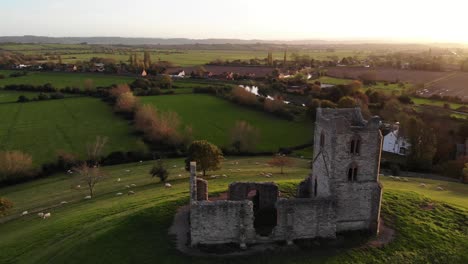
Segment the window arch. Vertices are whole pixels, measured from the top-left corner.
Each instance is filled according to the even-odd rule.
[[[349,165],[347,177],[348,175],[348,180],[349,182],[353,182],[357,181],[358,169],[358,168],[357,164],[353,163],[350,166]]]
[[[354,155],[358,155],[360,154],[361,144],[361,139],[358,135],[354,135],[351,139],[350,144],[350,154]]]

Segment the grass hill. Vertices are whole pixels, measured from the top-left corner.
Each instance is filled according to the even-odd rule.
[[[229,143],[229,132],[237,120],[242,120],[246,121],[259,130],[260,134],[257,147],[259,151],[277,151],[279,147],[289,147],[304,144],[310,142],[313,137],[313,129],[312,122],[308,121],[300,122],[290,122],[259,111],[255,111],[229,102],[210,95],[191,94],[170,96],[153,96],[141,98],[142,103],[150,104],[161,110],[165,111],[169,110],[177,112],[185,125],[192,125],[195,139],[206,139],[220,146],[227,146]]]
[[[466,195],[468,186],[459,184],[411,178],[409,182],[395,181],[382,176],[384,190],[382,213],[385,223],[396,231],[395,240],[382,248],[358,247],[337,248],[332,250],[309,248],[299,251],[266,252],[254,257],[222,258],[195,258],[185,256],[175,250],[173,239],[167,233],[177,207],[188,203],[188,175],[183,169],[183,159],[165,161],[170,168],[169,182],[174,186],[167,189],[157,180],[151,178],[148,173],[151,167],[151,162],[104,167],[108,177],[96,187],[96,197],[91,200],[83,200],[86,192],[83,188],[76,190],[72,188],[78,184],[71,174],[62,174],[32,182],[0,189],[0,193],[14,202],[15,206],[10,216],[17,219],[0,224],[0,263],[217,263],[466,263],[468,255],[465,249],[468,238],[467,222],[468,199]],[[233,181],[274,181],[280,184],[280,190],[284,196],[293,193],[297,184],[309,173],[308,160],[295,159],[295,166],[286,169],[284,175],[279,174],[279,169],[265,166],[268,157],[246,158],[229,158],[223,163],[222,170],[210,173],[228,177],[208,178],[210,194],[226,191],[229,183]],[[46,220],[39,219],[36,212],[43,212],[52,212],[52,217]],[[129,190],[135,191],[135,195],[115,196],[118,191],[126,194]],[[273,172],[273,178],[262,177],[259,172]],[[23,210],[30,210],[30,215],[19,216]],[[444,186],[445,191],[436,191],[438,185]],[[420,182],[427,183],[426,189],[418,186]],[[130,184],[137,185],[129,189],[125,187]],[[429,203],[433,203],[431,209],[426,208]],[[67,204],[60,205],[61,201],[67,201]]]
[[[75,97],[58,100],[53,100],[25,103],[0,103],[0,150],[20,150],[29,153],[33,156],[33,162],[38,165],[55,159],[57,149],[84,155],[86,150],[86,144],[95,140],[96,136],[104,136],[109,138],[105,151],[108,153],[119,150],[126,151],[138,149],[140,139],[132,134],[133,130],[126,121],[114,115],[111,108],[96,98],[80,97]],[[10,101],[17,96],[10,92],[0,94],[0,100]]]

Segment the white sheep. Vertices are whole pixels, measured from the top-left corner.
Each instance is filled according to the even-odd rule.
[[[225,178],[229,177],[225,174],[221,175]]]
[[[86,196],[83,198],[87,200],[93,198],[89,195],[87,196]]]
[[[130,184],[131,187],[136,187],[136,184]]]
[[[81,185],[77,185],[76,188],[79,188],[77,189],[81,188]]]
[[[63,204],[67,204],[69,202],[65,201],[63,201],[61,202],[62,206]]]
[[[165,187],[168,188],[172,188],[172,185],[169,183],[165,183]]]
[[[181,173],[180,175],[179,173],[178,177],[182,177]]]
[[[42,212],[38,213],[38,216],[41,218],[45,217],[44,216],[44,214],[45,213]]]
[[[119,192],[115,194],[117,195],[115,196],[120,196],[124,194],[120,192]]]
[[[126,170],[125,171],[125,172],[129,172],[132,171],[128,169]]]
[[[408,180],[410,179],[404,178],[402,179],[406,182],[410,181]]]
[[[119,178],[118,177],[117,182],[121,182],[121,178]]]
[[[444,190],[444,188],[440,186],[439,187],[438,185],[437,190],[442,191]]]
[[[178,165],[173,165],[173,168],[176,168],[177,166]]]
[[[130,188],[130,186],[128,185],[124,186],[127,188]]]
[[[51,213],[47,213],[43,215],[43,219],[46,219],[51,217]]]
[[[419,186],[424,188],[425,186],[426,188],[426,184],[422,183],[420,183]]]
[[[396,180],[400,181],[400,177],[396,176],[398,177],[395,177],[395,181]]]
[[[136,193],[134,191],[130,191],[129,190],[128,195],[134,195]]]
[[[29,214],[29,212],[27,211],[23,211],[21,215],[24,216]]]
[[[393,176],[389,176],[390,179],[394,180],[396,178]]]
[[[142,159],[141,161],[140,159],[139,163],[143,163]]]

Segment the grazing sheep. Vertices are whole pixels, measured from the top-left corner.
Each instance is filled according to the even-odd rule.
[[[422,183],[420,183],[419,186],[424,188],[425,186],[426,188],[426,184]]]
[[[406,182],[410,181],[406,178],[404,178],[402,179]]]
[[[124,194],[120,192],[119,192],[115,194],[117,195],[115,196],[120,196]]]
[[[134,195],[136,193],[134,191],[130,191],[129,190],[128,195]]]
[[[267,178],[271,178],[271,176],[269,175],[265,175]]]
[[[93,198],[89,195],[87,196],[85,196],[84,199],[89,199]]]
[[[178,177],[182,177],[181,173],[180,175],[179,173]]]
[[[219,176],[217,175],[213,175],[209,178],[215,179]]]
[[[126,170],[125,171],[125,172],[129,172],[132,171],[128,169]]]
[[[225,174],[221,175],[226,178],[227,178],[227,175]]]
[[[47,213],[43,215],[43,219],[46,219],[51,217],[51,213],[49,213],[51,212]]]
[[[241,171],[241,169],[237,169],[237,171]]]
[[[172,185],[169,183],[165,183],[165,187],[168,188],[172,188]]]
[[[396,178],[393,176],[389,176],[390,179],[394,180]]]
[[[117,182],[121,182],[121,178],[119,178],[118,177]]]
[[[136,184],[130,184],[131,187],[136,187]]]
[[[256,165],[260,165],[260,163],[259,162],[255,162]]]
[[[142,159],[141,161],[140,159],[139,163],[143,163]]]
[[[76,188],[79,188],[77,189],[81,188],[81,185],[77,185]]]
[[[177,166],[178,165],[173,165],[173,168],[176,168]]]
[[[23,216],[28,215],[28,211],[23,211],[21,215]]]
[[[127,188],[130,188],[130,186],[128,185],[124,186]]]
[[[42,212],[41,212],[37,214],[40,218],[43,218],[44,217],[44,213]]]
[[[398,177],[395,177],[395,181],[396,180],[400,181],[400,177],[396,176]]]
[[[440,186],[439,187],[438,185],[437,190],[442,191],[444,190],[444,188]]]
[[[63,204],[67,204],[69,202],[65,201],[63,201],[61,202],[62,206]]]

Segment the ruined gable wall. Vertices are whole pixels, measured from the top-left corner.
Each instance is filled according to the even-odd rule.
[[[295,239],[302,239],[318,237],[330,238],[334,238],[336,234],[336,226],[334,202],[330,199],[301,199],[282,199],[277,202],[278,223],[274,230],[274,236],[276,240],[287,240],[291,241]]]
[[[247,241],[253,240],[255,236],[255,231],[253,227],[253,204],[249,201],[226,201],[207,202],[196,202],[192,204],[190,212],[190,221],[191,245],[204,244],[241,243],[243,238]]]
[[[229,200],[237,201],[241,201],[247,199],[249,191],[253,190],[257,190],[259,197],[259,206],[261,209],[266,208],[274,208],[279,195],[279,190],[277,184],[272,182],[263,183],[253,182],[234,182],[229,185]]]

